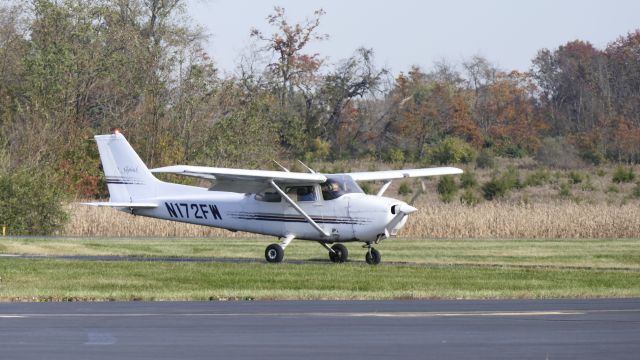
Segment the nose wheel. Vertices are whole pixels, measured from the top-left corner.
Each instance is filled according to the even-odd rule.
[[[380,263],[381,261],[381,256],[379,251],[374,248],[370,246],[369,246],[366,254],[365,257],[366,262],[371,265],[376,265]]]

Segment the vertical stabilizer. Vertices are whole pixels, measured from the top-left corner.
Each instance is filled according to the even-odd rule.
[[[116,132],[113,134],[95,136],[110,196],[110,202],[137,202],[155,197],[160,181],[155,178],[122,134]]]

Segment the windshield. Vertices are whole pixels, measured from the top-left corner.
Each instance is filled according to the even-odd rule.
[[[352,193],[364,193],[363,191],[351,177],[347,175],[331,175],[327,177],[327,181],[321,184],[322,195],[324,200],[330,200],[335,199],[345,194]]]

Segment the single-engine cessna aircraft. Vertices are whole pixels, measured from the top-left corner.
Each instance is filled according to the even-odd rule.
[[[460,169],[451,167],[333,174],[321,174],[309,169],[309,173],[282,171],[253,170],[177,165],[149,170],[119,130],[112,134],[95,136],[110,196],[110,202],[85,203],[85,205],[110,207],[137,215],[215,227],[236,231],[243,231],[280,237],[281,242],[272,244],[265,249],[266,261],[277,263],[283,260],[285,248],[295,239],[316,241],[328,250],[330,261],[343,262],[347,260],[348,250],[342,243],[357,241],[365,243],[367,264],[379,264],[381,255],[372,245],[397,234],[404,225],[408,215],[418,210],[402,201],[382,196],[393,179],[442,175],[463,173]],[[170,173],[214,181],[213,186],[206,188],[163,182],[154,177],[152,173]],[[355,181],[386,180],[376,195],[366,195]]]

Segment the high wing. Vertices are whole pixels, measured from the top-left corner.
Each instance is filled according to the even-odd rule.
[[[245,193],[257,193],[271,186],[271,181],[283,185],[308,185],[325,182],[327,179],[324,175],[315,173],[285,172],[279,171],[236,169],[196,166],[179,165],[152,169],[151,172],[156,173],[167,173],[195,177],[208,180],[215,180],[215,184],[209,190],[218,191],[223,191]]]
[[[365,172],[346,173],[354,179],[352,180],[359,181],[390,180],[397,179],[415,177],[424,177],[444,175],[451,175],[463,173],[463,170],[453,167],[439,167],[435,168],[412,169],[400,170],[377,171]]]

